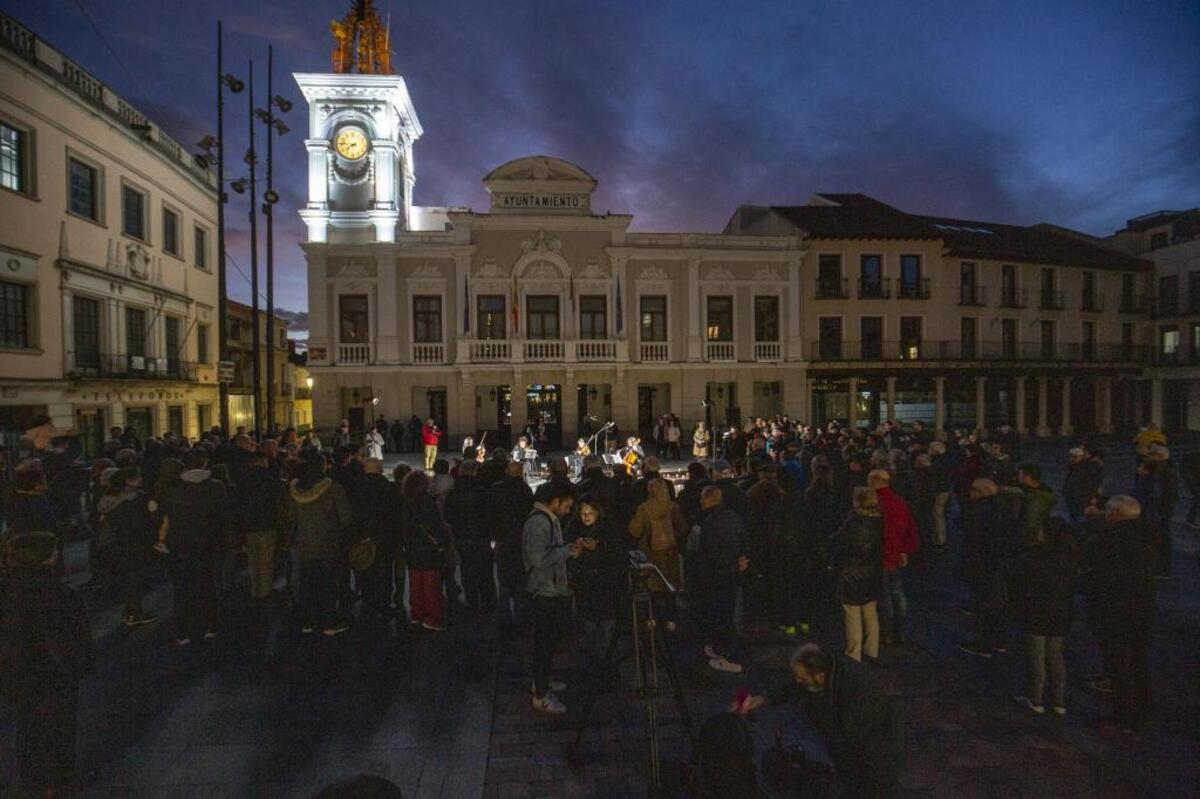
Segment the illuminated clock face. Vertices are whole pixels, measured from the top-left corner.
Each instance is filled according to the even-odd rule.
[[[335,148],[339,155],[348,160],[357,160],[363,157],[367,152],[368,142],[363,132],[356,128],[347,128],[338,134],[335,141]]]

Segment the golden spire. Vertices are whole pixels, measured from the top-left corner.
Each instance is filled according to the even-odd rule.
[[[372,0],[355,0],[352,8],[342,20],[331,20],[330,29],[335,39],[335,46],[332,52],[332,65],[334,73],[391,74],[389,31],[381,24]]]

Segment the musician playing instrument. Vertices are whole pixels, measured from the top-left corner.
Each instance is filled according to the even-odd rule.
[[[587,440],[583,438],[579,438],[577,441],[577,445],[574,454],[580,457],[586,457],[592,453],[591,449],[587,442]]]
[[[529,445],[529,439],[523,435],[519,437],[517,445],[512,449],[512,460],[516,462],[523,462],[529,459],[531,454],[536,455],[536,451],[531,449]]]
[[[635,436],[627,437],[625,448],[621,450],[621,459],[627,470],[632,475],[635,469],[641,461],[645,459],[645,453],[641,446],[641,439]]]

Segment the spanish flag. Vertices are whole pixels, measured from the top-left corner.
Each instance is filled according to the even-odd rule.
[[[514,335],[519,332],[519,299],[516,274],[514,269],[512,288],[512,325]]]

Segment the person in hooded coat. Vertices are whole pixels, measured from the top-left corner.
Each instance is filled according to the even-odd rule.
[[[669,582],[676,588],[681,587],[680,546],[688,532],[687,524],[677,503],[671,499],[669,487],[663,479],[654,479],[647,486],[647,500],[640,505],[629,524],[630,536]],[[669,630],[674,630],[674,599],[662,581],[656,575],[651,581],[651,588],[660,604]]]
[[[298,609],[303,633],[313,633],[319,626],[325,635],[334,636],[348,629],[348,608],[338,606],[344,595],[342,580],[347,571],[344,566],[348,532],[351,528],[353,515],[347,493],[340,483],[325,474],[325,462],[319,453],[313,453],[306,461],[299,477],[292,481],[288,489],[288,500],[284,502],[284,527],[294,530],[294,547],[300,562],[300,579]]]

